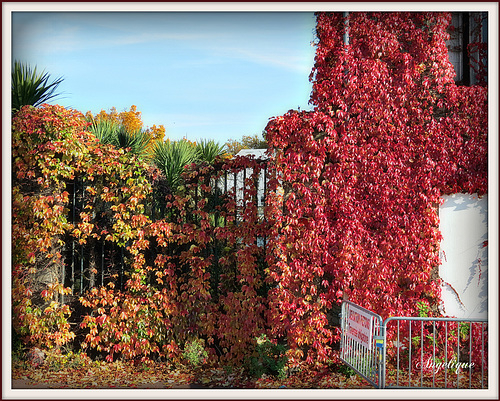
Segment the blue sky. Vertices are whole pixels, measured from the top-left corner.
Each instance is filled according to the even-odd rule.
[[[144,126],[165,125],[167,137],[176,140],[185,137],[192,140],[211,139],[224,143],[229,139],[240,139],[244,135],[260,134],[271,117],[281,115],[290,109],[311,109],[308,103],[311,91],[309,76],[314,63],[315,17],[311,12],[30,12],[12,12],[12,59],[23,61],[49,72],[52,77],[64,76],[64,80],[58,89],[65,94],[52,102],[84,112],[89,111],[94,113],[116,107],[118,111],[128,110],[134,104],[141,111]]]

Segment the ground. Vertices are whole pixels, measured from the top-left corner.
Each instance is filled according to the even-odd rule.
[[[313,370],[307,369],[298,370],[284,379],[280,380],[271,376],[264,376],[260,378],[251,377],[241,371],[209,367],[193,369],[181,368],[174,368],[158,363],[142,364],[136,367],[132,362],[118,361],[113,363],[103,362],[93,362],[87,366],[72,367],[43,365],[35,367],[24,364],[14,364],[12,370],[12,389],[57,389],[61,388],[70,389],[107,389],[111,388],[172,389],[193,389],[197,388],[214,389],[230,388],[234,389],[271,388],[305,389],[309,388],[330,389],[361,388],[371,388],[369,384],[355,375],[350,376],[334,372],[330,367],[324,366]]]

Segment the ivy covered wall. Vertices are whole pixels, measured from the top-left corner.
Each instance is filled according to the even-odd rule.
[[[280,213],[274,215],[274,227],[281,235],[273,237],[274,261],[271,274],[278,284],[274,291],[274,327],[276,333],[287,333],[289,342],[298,357],[325,359],[330,351],[331,341],[335,336],[326,313],[347,298],[385,317],[416,314],[423,301],[430,310],[437,313],[440,299],[440,280],[438,276],[440,234],[437,210],[441,195],[461,192],[484,194],[487,190],[487,86],[457,86],[445,41],[450,37],[447,30],[452,16],[448,13],[347,13],[321,13],[316,15],[318,43],[313,73],[312,111],[291,111],[270,121],[266,130],[276,176],[275,187],[283,187],[283,195],[274,199]]]

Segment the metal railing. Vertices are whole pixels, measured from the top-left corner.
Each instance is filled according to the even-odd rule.
[[[487,321],[479,319],[413,317],[390,317],[384,321],[384,327],[385,335],[383,360],[385,372],[385,388],[482,388],[487,388]]]
[[[231,221],[236,226],[245,219],[245,212],[251,206],[255,207],[259,221],[265,220],[264,211],[268,186],[268,166],[266,160],[260,160],[256,169],[236,166],[230,170],[221,169],[190,183],[189,188],[185,190],[192,201],[186,205],[187,213],[193,224],[197,224],[196,213],[200,199],[208,199],[203,211],[213,214],[213,226],[226,226]],[[103,237],[99,239],[90,238],[83,244],[75,237],[69,234],[64,238],[65,244],[64,250],[65,266],[61,271],[61,280],[67,288],[71,288],[73,294],[80,295],[94,287],[104,285],[117,277],[118,288],[123,289],[127,279],[126,277],[130,255],[125,246],[107,240]],[[86,211],[87,205],[92,202],[86,190],[89,183],[84,175],[67,183],[69,202],[68,222],[76,228],[81,221],[81,213]],[[166,193],[159,188],[154,188],[146,207],[146,213],[153,222],[162,219],[176,219],[177,215],[170,216],[174,211],[168,209]],[[95,204],[93,215],[99,217],[109,210],[109,205],[101,202],[97,211]],[[151,245],[147,255],[152,261],[160,250]],[[264,247],[267,243],[267,237],[259,237],[255,240],[259,246]],[[232,202],[232,213],[228,212],[226,204]],[[213,239],[216,256],[218,248],[215,237]],[[103,226],[110,225],[110,221],[101,221]],[[174,253],[175,249],[169,249],[170,253]]]
[[[486,389],[488,381],[488,320],[478,319],[421,317],[389,317],[385,321],[378,315],[349,301],[343,301],[341,317],[341,360],[354,370],[376,388],[391,388],[408,389],[412,388],[449,389]]]

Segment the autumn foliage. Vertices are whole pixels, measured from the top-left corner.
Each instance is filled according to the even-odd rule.
[[[86,130],[87,124],[83,114],[57,106],[23,107],[13,118],[12,132],[13,166],[13,306],[15,327],[26,343],[48,348],[70,343],[75,337],[87,352],[100,352],[108,359],[164,358],[182,362],[183,351],[195,341],[202,341],[211,361],[240,364],[257,351],[257,338],[266,335],[272,342],[286,344],[290,361],[324,362],[333,357],[339,329],[330,320],[331,312],[345,297],[384,316],[417,314],[422,302],[436,315],[441,293],[437,273],[440,236],[437,210],[441,195],[459,192],[484,194],[487,190],[487,87],[456,87],[445,44],[450,16],[444,13],[350,13],[348,25],[341,12],[317,14],[317,50],[313,74],[312,111],[291,111],[270,121],[265,132],[271,158],[267,167],[258,160],[239,157],[185,167],[182,184],[175,191],[167,186],[160,171],[121,149],[102,144]],[[113,275],[84,293],[76,294],[64,286],[64,248],[70,239],[93,248],[102,243],[119,247],[126,252],[125,282],[121,285]],[[85,207],[73,221],[68,218],[71,200],[68,188],[75,179],[84,179]],[[236,196],[234,187],[222,192],[220,183],[226,172],[247,172],[243,195]],[[269,178],[265,210],[260,210],[255,182],[265,167]],[[124,124],[140,123],[140,118],[132,108]],[[98,273],[89,255],[88,277]],[[345,27],[349,29],[349,46],[343,42]]]
[[[13,302],[16,325],[27,341],[41,346],[50,347],[64,344],[74,337],[67,320],[70,310],[64,299],[72,291],[64,286],[64,267],[63,250],[67,236],[73,236],[81,243],[102,238],[122,245],[127,241],[141,236],[141,227],[147,220],[142,203],[151,186],[145,179],[145,168],[138,160],[111,146],[103,146],[90,134],[85,131],[86,123],[82,114],[59,106],[42,105],[39,109],[26,105],[14,116],[12,133],[13,177],[13,239]],[[86,189],[87,195],[93,201],[80,215],[78,221],[70,222],[68,218],[69,196],[67,189],[68,183],[83,175],[89,184]],[[108,214],[110,219],[103,219],[101,214]],[[107,221],[106,225],[99,224],[98,220]]]
[[[258,335],[265,333],[264,312],[265,297],[262,247],[256,244],[256,235],[263,235],[265,222],[256,223],[255,190],[246,190],[237,205],[230,190],[223,199],[214,195],[216,175],[211,165],[187,166],[183,187],[174,192],[167,187],[160,195],[151,188],[165,186],[160,171],[123,150],[102,144],[85,130],[87,124],[81,114],[58,106],[45,105],[39,108],[25,107],[14,117],[13,128],[14,189],[13,216],[14,289],[13,300],[16,327],[26,342],[44,348],[58,347],[71,341],[77,333],[83,349],[104,352],[109,361],[118,356],[130,359],[153,356],[180,360],[184,347],[202,337],[213,353],[232,361],[241,360]],[[99,244],[113,244],[126,250],[125,286],[119,285],[118,275],[107,277],[103,283],[78,296],[64,286],[64,247],[72,241],[96,250]],[[74,221],[68,218],[72,200],[68,189],[80,177],[84,178],[84,207]],[[218,167],[219,176],[232,169],[251,168],[248,180],[260,172],[260,164],[239,157]],[[91,279],[97,275],[95,252],[89,251],[85,271]],[[78,324],[78,330],[70,330],[70,305],[77,308],[76,301],[84,308],[81,316],[72,317]]]
[[[277,235],[271,236],[275,257],[271,275],[279,285],[272,291],[271,298],[276,306],[272,325],[277,333],[286,333],[290,345],[298,357],[302,357],[304,347],[310,348],[308,360],[327,358],[334,333],[328,326],[325,312],[345,298],[378,313],[383,317],[416,315],[418,302],[424,302],[436,314],[440,298],[439,279],[437,273],[440,236],[437,210],[441,195],[460,192],[484,194],[487,190],[487,87],[459,87],[455,85],[453,68],[449,61],[445,43],[450,15],[443,13],[349,13],[347,21],[340,12],[317,15],[318,44],[313,74],[312,112],[291,111],[272,120],[267,127],[267,138],[273,157],[271,164],[278,179],[274,185],[284,187],[283,196],[274,200],[283,210],[273,215],[272,227]],[[348,28],[349,44],[344,45],[344,34]]]
[[[102,110],[94,116],[89,110],[85,115],[89,121],[97,121],[106,120],[116,124],[132,134],[142,131],[151,138],[150,144],[144,153],[152,152],[156,142],[163,142],[166,130],[163,125],[148,127],[144,127],[142,119],[142,113],[138,111],[136,105],[132,105],[128,111],[126,110],[118,112],[114,106],[108,111]]]

